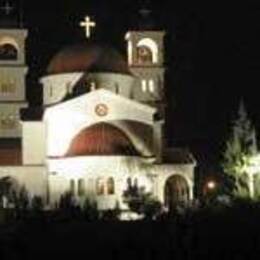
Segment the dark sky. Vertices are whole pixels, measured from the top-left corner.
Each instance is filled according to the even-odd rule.
[[[215,4],[211,1],[201,4],[196,1],[157,1],[151,1],[155,22],[167,31],[166,44],[166,62],[168,69],[166,77],[167,83],[168,109],[168,137],[171,142],[192,146],[195,150],[199,147],[206,153],[213,154],[223,148],[222,144],[228,134],[228,130],[231,122],[234,118],[240,97],[244,98],[248,111],[256,127],[260,132],[260,107],[258,91],[260,87],[260,47],[260,20],[260,4],[255,1],[246,1],[242,4]],[[77,25],[86,14],[92,15],[98,23],[95,36],[98,40],[112,44],[123,52],[125,47],[124,36],[127,29],[138,23],[136,14],[141,1],[127,0],[90,0],[86,1],[78,0],[51,0],[37,1],[23,0],[25,25],[29,28],[30,33],[28,41],[28,62],[31,69],[29,77],[30,86],[29,95],[32,103],[38,88],[33,83],[38,76],[42,75],[51,57],[61,48],[66,45],[84,40],[84,32]]]

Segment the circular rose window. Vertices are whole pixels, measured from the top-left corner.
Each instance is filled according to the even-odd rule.
[[[98,116],[102,116],[102,117],[107,115],[108,113],[108,109],[107,105],[103,104],[98,104],[97,106],[96,104],[95,111]]]

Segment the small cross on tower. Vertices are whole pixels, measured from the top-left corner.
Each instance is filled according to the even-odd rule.
[[[91,34],[91,28],[94,27],[92,28],[96,27],[96,24],[93,20],[92,22],[89,16],[86,16],[84,22],[83,20],[80,24],[80,26],[85,28],[86,37],[89,38],[90,38]]]
[[[4,11],[6,15],[9,15],[12,11],[14,8],[14,7],[10,5],[9,1],[6,1],[4,5],[0,7],[0,9]]]

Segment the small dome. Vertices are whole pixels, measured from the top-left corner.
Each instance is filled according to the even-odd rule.
[[[107,72],[125,74],[131,74],[128,67],[127,63],[121,54],[112,48],[105,46],[98,45],[85,43],[85,44],[71,46],[65,48],[56,54],[52,59],[47,69],[47,74],[56,74],[76,72]]]
[[[67,157],[84,156],[93,155],[106,156],[110,155],[133,156],[139,156],[139,154],[135,148],[126,134],[116,127],[112,125],[105,123],[99,123],[83,130],[73,139],[71,143],[68,151],[65,156]]]

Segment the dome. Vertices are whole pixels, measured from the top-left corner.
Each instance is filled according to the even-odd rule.
[[[139,156],[139,154],[135,148],[126,134],[116,127],[106,123],[99,123],[84,129],[73,139],[71,143],[68,151],[65,156],[68,157],[95,155],[106,156],[110,155],[133,156]]]
[[[47,74],[56,74],[78,72],[86,71],[91,72],[105,72],[125,74],[131,74],[128,67],[127,63],[121,54],[112,48],[107,46],[92,44],[85,43],[85,44],[70,46],[65,48],[56,54],[51,60],[47,69]]]

